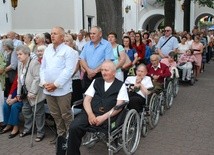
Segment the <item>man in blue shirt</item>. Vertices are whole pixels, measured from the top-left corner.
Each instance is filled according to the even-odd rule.
[[[80,63],[85,72],[83,79],[84,84],[83,89],[84,92],[89,86],[93,80],[93,79],[97,77],[101,77],[100,68],[101,68],[101,64],[106,60],[114,60],[113,52],[111,44],[106,40],[102,38],[102,31],[100,27],[96,26],[93,26],[90,31],[90,35],[91,41],[90,41],[84,46],[83,50],[80,55]]]
[[[159,54],[161,58],[167,57],[168,56],[169,52],[174,51],[176,51],[178,47],[178,42],[177,38],[173,37],[172,34],[172,28],[168,26],[166,26],[164,31],[165,33],[165,35],[160,38],[157,45],[158,51]]]

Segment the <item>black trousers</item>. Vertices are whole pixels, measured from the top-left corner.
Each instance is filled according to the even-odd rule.
[[[70,155],[80,155],[80,151],[79,149],[82,141],[82,137],[84,136],[86,132],[86,128],[89,126],[90,126],[87,115],[85,112],[81,112],[80,114],[75,117],[74,121],[72,121],[69,130],[69,134],[68,141],[67,154]]]
[[[129,94],[129,100],[128,109],[134,109],[138,112],[142,111],[143,107],[144,106],[145,106],[146,99],[144,98],[140,95],[136,93],[133,93]]]
[[[71,123],[69,130],[68,144],[67,151],[67,155],[80,155],[80,148],[83,136],[87,133],[85,132],[101,132],[105,133],[106,130],[107,132],[108,122],[106,121],[100,126],[91,126],[88,121],[88,117],[85,111],[83,110],[80,114],[79,113]]]

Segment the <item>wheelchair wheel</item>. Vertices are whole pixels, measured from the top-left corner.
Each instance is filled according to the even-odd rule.
[[[179,82],[178,78],[174,78],[173,81],[173,97],[176,97],[178,93],[179,89]]]
[[[145,123],[142,127],[141,132],[142,136],[145,137],[148,135],[148,128],[146,124]]]
[[[158,95],[154,93],[153,95],[152,93],[152,95],[149,102],[149,108],[150,116],[148,116],[148,121],[151,128],[152,129],[156,127],[158,123],[160,114],[160,111],[159,107],[160,107],[159,103],[160,103]]]
[[[136,110],[132,109],[130,110],[129,110],[126,116],[123,126],[122,131],[123,149],[126,155],[128,155],[133,154],[136,150],[140,141],[140,119],[139,115]]]
[[[195,81],[195,77],[193,75],[190,80],[190,85],[194,85]]]
[[[161,116],[164,115],[165,109],[163,104],[161,104],[160,109],[160,114]],[[162,100],[162,102],[163,102],[163,101]]]
[[[166,104],[166,108],[168,109],[172,106],[173,100],[173,94],[172,81],[169,81],[168,85],[167,86],[166,95],[165,93],[166,100],[165,98]]]

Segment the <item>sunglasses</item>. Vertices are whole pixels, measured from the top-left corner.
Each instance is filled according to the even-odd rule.
[[[170,30],[163,30],[166,32],[172,31]]]

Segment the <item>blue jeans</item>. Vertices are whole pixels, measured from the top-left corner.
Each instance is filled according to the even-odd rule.
[[[16,102],[13,104],[11,106],[6,103],[6,101],[5,101],[3,106],[4,120],[4,124],[6,124],[7,126],[7,124],[15,126],[18,125],[20,120],[19,119],[19,115],[21,111],[23,104],[22,102]]]

